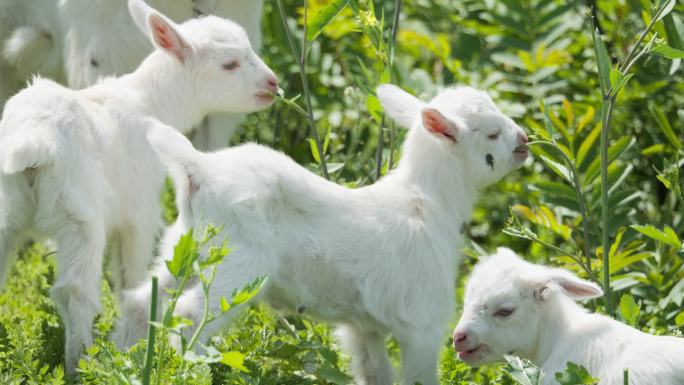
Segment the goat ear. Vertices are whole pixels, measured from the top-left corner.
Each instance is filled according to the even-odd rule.
[[[154,45],[156,47],[175,57],[183,63],[185,63],[188,57],[192,54],[193,50],[192,46],[189,42],[179,31],[177,25],[141,0],[129,0],[128,5],[129,11],[139,29],[149,37]]]
[[[460,137],[463,129],[456,123],[448,119],[437,110],[432,108],[426,108],[421,111],[423,125],[428,132],[440,138],[454,143],[458,143]]]
[[[391,84],[383,84],[378,87],[376,93],[387,115],[397,122],[400,125],[406,128],[411,128],[419,118],[420,110],[425,106],[424,102],[396,86]]]
[[[550,292],[550,286],[556,286],[566,295],[575,300],[583,300],[596,298],[602,296],[603,292],[602,288],[593,282],[581,279],[567,271],[559,269],[553,269],[552,276],[538,287],[535,291],[535,297],[543,300],[547,298]]]

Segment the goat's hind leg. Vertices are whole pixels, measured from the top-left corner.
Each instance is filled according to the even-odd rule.
[[[16,257],[16,249],[23,237],[26,230],[30,225],[30,222],[34,214],[34,209],[30,200],[30,186],[26,177],[21,174],[14,174],[0,177],[0,292],[4,287],[5,283],[12,265]]]
[[[443,340],[443,334],[441,328],[427,328],[408,330],[394,335],[399,340],[402,356],[402,376],[403,384],[408,385],[412,385],[416,383],[423,385],[438,385],[437,372],[437,365],[439,358],[439,353]]]
[[[102,223],[81,221],[74,219],[68,215],[64,215],[62,224],[55,237],[57,244],[57,277],[50,294],[56,304],[59,313],[65,325],[65,366],[68,374],[74,374],[83,346],[89,347],[92,343],[92,328],[95,316],[101,311],[100,296],[102,269],[102,258],[105,246],[105,232]]]
[[[362,330],[354,326],[348,325],[339,327],[336,333],[343,347],[351,357],[351,372],[357,385],[389,385],[393,384],[393,369],[386,350],[385,341],[385,335],[377,332],[371,332]]]

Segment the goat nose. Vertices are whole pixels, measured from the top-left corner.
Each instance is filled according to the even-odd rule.
[[[454,348],[457,348],[459,344],[460,345],[461,345],[467,341],[468,337],[468,336],[467,332],[459,331],[455,331],[453,337],[453,341]]]
[[[269,77],[266,82],[268,90],[274,93],[277,93],[278,89],[278,82],[276,77],[272,76],[273,77]]]
[[[528,136],[524,133],[520,134],[519,135],[518,140],[519,144],[527,144],[529,141]]]

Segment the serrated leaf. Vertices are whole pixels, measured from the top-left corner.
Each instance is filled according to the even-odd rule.
[[[307,40],[312,41],[315,39],[322,33],[324,29],[348,4],[350,0],[328,0],[331,2],[324,7],[318,10],[314,17],[309,20],[307,28]]]
[[[667,225],[663,231],[658,229],[652,225],[631,225],[630,227],[635,230],[653,239],[658,241],[669,245],[678,249],[682,248],[682,243],[679,239],[677,235],[672,228]]]
[[[318,377],[337,385],[348,385],[352,379],[339,369],[327,362],[325,362],[318,371]]]
[[[623,317],[630,325],[635,326],[639,317],[640,313],[640,309],[632,296],[628,294],[624,294],[621,298],[619,307],[621,313]]]
[[[170,261],[166,261],[166,265],[170,273],[176,278],[184,274],[185,270],[192,264],[193,260],[197,253],[197,246],[193,234],[193,229],[190,229],[189,231],[181,236],[174,248],[174,252],[173,257]]]
[[[671,59],[684,59],[684,51],[677,49],[665,44],[656,46],[652,50],[652,52],[666,58]]]
[[[522,360],[518,357],[507,355],[503,355],[507,363],[503,368],[504,372],[508,374],[514,381],[521,385],[540,385],[543,375],[540,369],[530,362],[526,360]]]
[[[598,383],[598,379],[594,378],[588,373],[587,369],[582,366],[575,364],[571,362],[568,362],[565,371],[561,372],[555,373],[555,378],[557,382],[561,385],[593,385]]]
[[[230,303],[232,307],[234,307],[248,301],[258,294],[267,280],[267,277],[261,277],[248,284],[243,288],[235,293],[232,297]]]
[[[234,369],[247,373],[250,371],[244,366],[244,362],[246,355],[242,353],[235,351],[223,352],[220,362]]]

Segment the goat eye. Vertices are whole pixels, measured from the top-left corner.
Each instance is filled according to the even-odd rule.
[[[225,63],[222,67],[226,70],[231,71],[236,69],[240,67],[240,65],[238,61],[230,61],[232,62]]]
[[[504,308],[500,309],[494,313],[494,316],[501,317],[507,317],[511,315],[513,313],[514,309],[509,309]]]
[[[500,133],[497,132],[497,133],[492,134],[488,135],[488,139],[490,140],[494,140],[498,139],[498,138],[500,134]]]

